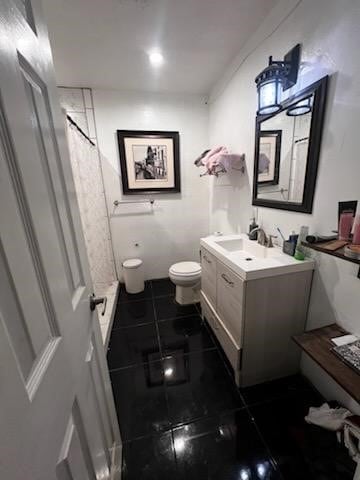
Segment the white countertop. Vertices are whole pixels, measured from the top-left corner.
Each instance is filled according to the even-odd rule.
[[[200,244],[241,277],[245,280],[250,280],[310,270],[315,269],[315,264],[313,260],[307,259],[300,261],[286,254],[278,247],[269,248],[261,246],[255,241],[249,240],[247,234],[240,234],[236,235],[228,235],[216,236],[212,235],[201,239]],[[241,249],[234,251],[229,251],[217,243],[228,240],[242,240],[243,245]]]

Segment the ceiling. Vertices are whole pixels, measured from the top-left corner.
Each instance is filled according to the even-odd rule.
[[[43,0],[43,4],[51,41],[58,84],[66,86],[86,86],[96,88],[138,90],[164,92],[179,92],[207,94],[211,88],[248,38],[252,34],[278,0]],[[161,49],[165,59],[164,64],[157,68],[151,67],[147,53],[154,48]]]

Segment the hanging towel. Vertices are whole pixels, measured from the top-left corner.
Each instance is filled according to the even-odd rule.
[[[219,153],[219,158],[216,160],[223,165],[226,170],[227,171],[233,168],[237,170],[241,170],[243,174],[245,170],[245,158],[244,154],[241,154]]]
[[[198,167],[203,166],[202,160],[210,150],[208,149],[204,151],[194,162],[194,164]]]
[[[221,173],[225,173],[231,169],[238,170],[244,173],[245,171],[245,158],[244,154],[233,154],[229,153],[226,147],[222,146],[218,146],[209,150],[205,150],[193,163],[198,167],[205,166],[207,172],[201,175],[202,176],[207,174],[217,176]]]
[[[203,161],[208,172],[212,172],[216,170],[217,167],[221,164],[220,159],[223,154],[227,154],[228,152],[226,148],[224,147],[217,147],[209,152],[204,158]],[[224,164],[223,167],[225,168]]]

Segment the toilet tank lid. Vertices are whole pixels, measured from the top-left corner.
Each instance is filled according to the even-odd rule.
[[[141,263],[143,263],[141,259],[129,259],[123,262],[123,267],[126,268],[131,268],[129,269],[137,268],[143,264]]]

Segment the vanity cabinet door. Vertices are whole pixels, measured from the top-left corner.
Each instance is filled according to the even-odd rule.
[[[236,342],[240,345],[242,344],[243,312],[244,281],[227,267],[220,262],[218,262],[217,271],[217,312],[220,318]]]
[[[219,318],[216,313],[204,298],[202,296],[201,306],[202,304],[202,312],[207,321],[222,347],[227,357],[235,372],[239,370],[239,365],[240,349],[239,347],[224,326]]]
[[[216,280],[217,262],[215,257],[205,249],[201,249],[201,265],[202,269],[201,278],[201,288],[203,292],[214,308],[216,308]]]

